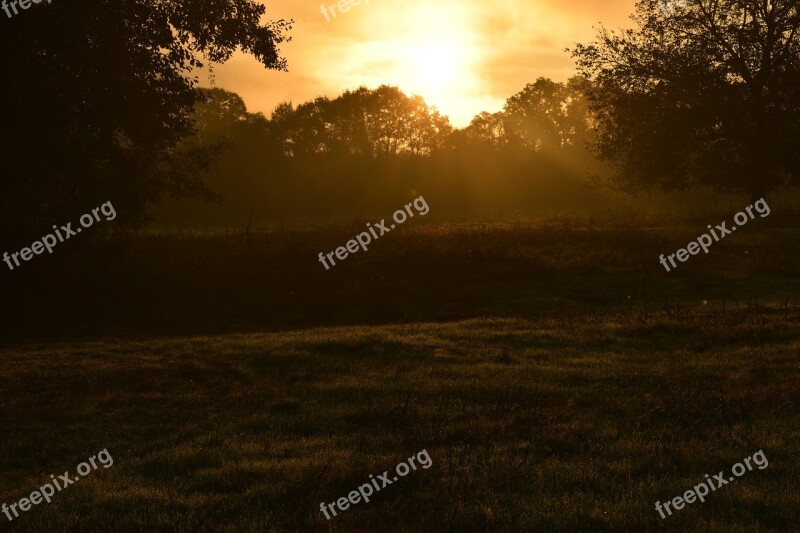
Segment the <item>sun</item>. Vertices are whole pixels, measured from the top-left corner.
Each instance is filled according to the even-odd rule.
[[[460,0],[407,0],[400,3],[380,3],[358,12],[363,17],[358,24],[358,39],[348,38],[329,60],[321,61],[326,80],[336,80],[337,85],[347,87],[389,85],[397,86],[408,95],[419,95],[428,103],[450,118],[455,125],[465,126],[478,111],[499,108],[498,100],[491,96],[487,82],[481,73],[486,59],[486,47],[473,9]]]
[[[405,59],[402,65],[406,73],[406,79],[405,84],[411,92],[417,92],[431,99],[440,99],[440,97],[460,91],[464,85],[466,75],[465,71],[466,67],[463,56],[463,49],[455,45],[441,42],[431,42],[408,46]]]
[[[469,105],[465,99],[471,93],[475,92],[481,84],[477,76],[478,69],[475,61],[478,56],[477,35],[473,27],[474,19],[459,0],[443,0],[438,2],[416,1],[405,2],[393,9],[392,16],[384,19],[392,22],[383,35],[384,52],[390,60],[384,75],[388,83],[396,85],[407,94],[416,94],[422,96],[428,104],[449,115],[466,113]]]
[[[475,34],[470,25],[470,20],[457,4],[424,2],[412,5],[402,13],[404,23],[398,25],[398,30],[391,40],[396,53],[393,77],[400,88],[407,92],[419,94],[429,103],[441,108],[446,107],[467,90],[476,86],[475,69],[470,60],[475,58]]]

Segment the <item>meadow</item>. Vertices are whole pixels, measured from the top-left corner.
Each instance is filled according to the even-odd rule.
[[[611,2],[509,0],[488,5],[457,1],[377,2],[368,9],[349,9],[345,0],[324,8],[288,0],[158,0],[54,2],[10,22],[0,33],[1,121],[0,259],[0,342],[0,530],[23,533],[501,532],[800,531],[798,435],[800,314],[800,20],[798,0],[650,0]],[[339,248],[385,219],[392,231],[344,259]],[[720,484],[728,473],[740,476],[682,508],[678,499],[713,475]],[[402,476],[358,504],[349,497],[357,489],[393,471]],[[426,207],[402,222],[393,213],[419,198]],[[736,465],[758,457],[759,468],[737,474]],[[403,475],[397,467],[414,457],[422,467]],[[336,253],[335,267],[322,266],[319,253]],[[334,501],[340,512],[331,518],[320,507]],[[63,491],[45,491],[58,475]],[[713,223],[725,239],[706,237]]]
[[[317,256],[351,239],[377,218],[354,218],[337,222],[245,232],[148,232],[99,240],[88,234],[1,277],[0,288],[6,299],[5,318],[0,325],[0,340],[12,341],[232,333],[274,331],[329,326],[451,321],[471,318],[625,314],[649,316],[656,312],[670,314],[717,309],[741,311],[762,307],[796,310],[800,264],[799,209],[773,205],[773,212],[714,245],[711,253],[696,255],[669,273],[659,264],[659,254],[673,252],[706,231],[706,225],[731,218],[732,212],[702,209],[695,213],[621,214],[602,218],[566,216],[535,219],[513,218],[483,222],[447,222],[436,218],[434,205],[429,216],[416,218],[327,272]]]
[[[746,317],[571,320],[476,319],[449,323],[329,328],[279,333],[29,345],[8,350],[0,374],[7,423],[0,430],[3,479],[0,501],[15,501],[99,449],[107,448],[115,460],[112,468],[96,472],[8,525],[12,531],[671,531],[793,531],[800,517],[798,421],[798,323],[779,316],[760,314]],[[319,503],[333,501],[422,448],[429,452],[434,466],[409,475],[328,522],[319,511]],[[668,500],[762,448],[770,467],[752,472],[662,521],[653,503]]]
[[[411,224],[329,272],[316,261],[317,252],[352,236],[362,220],[338,226],[234,235],[153,234],[83,242],[39,262],[4,287],[10,307],[3,325],[0,402],[7,421],[0,429],[0,503],[15,501],[106,447],[115,465],[96,472],[0,528],[25,531],[796,531],[800,518],[798,439],[798,246],[794,213],[772,213],[669,273],[662,271],[657,255],[691,241],[709,221],[685,220],[675,227],[577,218],[485,224]],[[762,449],[770,467],[754,471],[663,520],[653,507]],[[434,466],[416,471],[327,522],[319,509],[424,448]]]

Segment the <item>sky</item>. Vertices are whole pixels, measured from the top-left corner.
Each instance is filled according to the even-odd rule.
[[[613,29],[630,26],[629,15],[634,9],[634,0],[493,0],[482,2],[471,0],[364,0],[344,13],[334,7],[335,17],[328,8],[323,15],[321,0],[266,0],[268,19],[294,19],[292,42],[281,45],[282,54],[288,61],[289,72],[268,71],[251,57],[237,52],[226,64],[214,66],[216,86],[235,92],[242,96],[250,112],[262,112],[268,117],[279,102],[289,101],[298,104],[322,95],[334,98],[345,90],[364,85],[372,89],[382,84],[399,86],[406,94],[418,94],[444,114],[458,127],[466,126],[481,111],[498,112],[507,98],[542,76],[563,82],[575,73],[574,63],[565,48],[593,40],[599,23]],[[201,85],[208,86],[207,74],[200,74]]]

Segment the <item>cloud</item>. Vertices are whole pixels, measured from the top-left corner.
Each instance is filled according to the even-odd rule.
[[[289,100],[298,103],[323,95],[334,97],[343,91],[363,84],[372,87],[385,83],[416,89],[431,103],[437,104],[459,127],[467,124],[471,117],[483,111],[498,111],[507,98],[541,75],[562,81],[574,74],[574,65],[565,48],[594,39],[596,25],[601,22],[610,27],[628,26],[627,16],[633,11],[634,0],[610,0],[602,3],[592,0],[494,0],[490,3],[466,3],[462,0],[370,0],[326,23],[318,5],[286,0],[267,1],[269,19],[294,18],[293,41],[281,47],[289,63],[289,73],[267,71],[253,59],[238,52],[227,64],[215,67],[217,86],[239,93],[253,112],[270,113],[279,102]],[[440,51],[442,58],[425,58],[426,50]],[[454,70],[448,82],[442,73],[444,69]]]

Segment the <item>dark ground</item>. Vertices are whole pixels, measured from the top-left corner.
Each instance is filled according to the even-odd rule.
[[[686,245],[706,224],[693,220],[676,229],[572,220],[538,224],[451,225],[410,223],[326,272],[316,256],[346,242],[362,225],[250,236],[141,236],[99,241],[77,239],[3,277],[4,308],[0,408],[8,417],[0,429],[0,502],[12,503],[105,447],[115,460],[11,523],[0,519],[0,530],[27,531],[797,531],[800,515],[799,470],[800,311],[796,304],[800,258],[796,218],[772,213],[667,274],[658,263],[658,255]],[[434,466],[414,473],[328,522],[318,509],[425,448]],[[761,449],[770,462],[663,521],[654,507]]]

